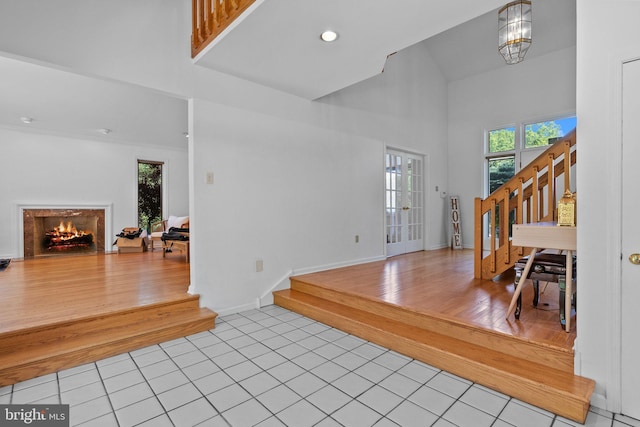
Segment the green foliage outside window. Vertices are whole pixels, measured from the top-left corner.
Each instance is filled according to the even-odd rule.
[[[139,227],[150,232],[151,224],[162,220],[162,164],[158,163],[138,161],[138,215]]]
[[[550,121],[527,125],[525,127],[525,147],[528,148],[548,145],[554,142],[557,137],[562,136],[562,131],[560,125],[554,121]]]
[[[512,177],[515,173],[515,162],[514,157],[506,157],[508,158],[490,159],[489,162],[489,193],[493,193],[498,188]]]
[[[489,152],[494,153],[515,150],[515,128],[504,128],[502,129],[494,130],[489,132]]]

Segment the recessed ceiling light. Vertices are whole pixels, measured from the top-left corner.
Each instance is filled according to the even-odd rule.
[[[32,123],[33,122],[33,118],[29,117],[21,117],[20,119],[23,123],[28,124]]]
[[[107,135],[111,133],[112,131],[110,129],[106,128],[101,128],[103,129],[98,129],[98,132],[104,135]]]
[[[328,30],[323,32],[320,36],[321,39],[326,42],[332,42],[338,39],[338,35],[336,32],[331,30]]]

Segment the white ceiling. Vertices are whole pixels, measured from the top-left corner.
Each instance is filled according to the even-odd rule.
[[[424,43],[446,78],[451,81],[500,67],[507,66],[497,52],[497,5],[503,0],[404,0],[397,2],[378,0],[343,1],[337,0],[259,0],[249,14],[197,60],[198,65],[209,67],[309,99],[316,99],[382,72],[387,55],[416,43]],[[187,102],[137,86],[102,80],[15,59],[0,56],[0,126],[91,139],[179,148],[186,147]],[[533,44],[526,59],[575,44],[575,0],[533,0]],[[328,45],[319,40],[319,33],[326,28],[336,29],[341,35],[336,43]],[[102,128],[113,129],[112,133],[104,136],[96,131]],[[24,115],[35,120],[28,125],[19,121]]]
[[[244,13],[240,22],[220,37],[196,58],[196,64],[230,74],[309,99],[316,99],[380,73],[389,55],[498,7],[505,0],[404,0],[400,1],[376,0],[345,1],[340,0],[257,0],[251,8]],[[335,43],[326,43],[320,40],[320,33],[330,28],[340,35]]]
[[[186,147],[186,138],[183,133],[187,131],[187,101],[160,94],[145,88],[102,80],[0,56],[0,92],[2,96],[0,102],[0,125],[6,127],[83,138],[142,145],[151,145],[169,147]],[[31,124],[22,123],[21,117],[29,117],[34,120]],[[98,129],[109,129],[113,131],[107,135],[101,134]]]
[[[472,19],[461,25],[443,32],[428,39],[423,42],[448,81],[454,81],[502,67],[508,67],[498,52],[497,45],[497,9]],[[576,0],[532,0],[533,16],[532,44],[526,55],[525,60],[540,56],[553,51],[575,46],[576,42]],[[518,67],[517,64],[510,67]]]

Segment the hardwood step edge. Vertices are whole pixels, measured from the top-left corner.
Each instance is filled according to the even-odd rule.
[[[13,364],[12,360],[19,355],[21,360],[28,362],[46,358],[45,353],[52,357],[73,350],[87,348],[100,344],[125,340],[131,337],[141,336],[181,325],[187,325],[193,322],[212,322],[211,330],[215,327],[216,313],[204,308],[196,312],[189,313],[185,312],[167,317],[160,321],[156,319],[149,319],[126,328],[115,328],[106,332],[98,330],[89,332],[90,334],[78,335],[71,338],[60,339],[24,348],[12,348],[12,352],[0,355],[0,371],[5,366],[9,366]]]
[[[513,372],[525,372],[532,380],[541,381],[551,373],[550,378],[559,378],[558,386],[565,384],[570,378],[574,378],[575,374],[550,367],[533,359],[524,358],[510,352],[506,353],[495,349],[489,349],[457,338],[446,334],[430,330],[426,330],[418,326],[387,318],[383,316],[360,310],[332,301],[324,300],[318,297],[305,294],[300,294],[295,291],[289,291],[289,298],[359,322],[364,323],[374,328],[392,333],[398,336],[428,345],[433,346],[450,348],[449,352],[462,355],[475,353],[483,357],[476,359],[487,365]],[[545,372],[535,377],[534,373]]]
[[[146,324],[151,324],[159,322],[166,322],[169,318],[178,319],[182,316],[191,316],[204,310],[192,301],[185,300],[174,304],[158,306],[142,310],[122,312],[114,312],[104,315],[97,315],[90,318],[86,317],[74,322],[69,322],[55,327],[28,329],[9,335],[0,335],[0,357],[16,349],[26,350],[30,347],[37,347],[61,340],[67,340],[80,339],[88,334],[94,335],[100,333],[119,333],[120,328],[124,331],[133,328],[147,328]]]
[[[546,343],[542,343],[473,325],[442,314],[416,310],[381,301],[377,299],[350,292],[336,290],[320,284],[302,281],[294,276],[291,280],[291,290],[311,294],[328,300],[337,301],[349,306],[376,314],[383,313],[387,317],[408,323],[418,323],[425,328],[439,332],[443,330],[449,330],[452,336],[455,330],[462,339],[493,350],[496,344],[506,347],[503,351],[526,352],[533,358],[541,358],[559,368],[569,372],[573,372],[574,366],[574,356],[572,350]]]
[[[13,336],[36,332],[40,330],[51,330],[83,322],[115,316],[125,316],[131,314],[141,313],[147,311],[153,311],[159,309],[176,305],[187,304],[194,305],[194,308],[200,308],[199,301],[199,295],[195,294],[185,294],[185,296],[156,302],[140,306],[115,309],[102,311],[88,315],[76,317],[72,316],[63,320],[31,326],[24,328],[0,332],[0,341],[6,338],[10,338]]]
[[[209,330],[215,328],[215,316],[210,316],[206,318],[201,318],[184,323],[170,325],[153,330],[114,340],[96,343],[54,354],[48,354],[44,353],[40,359],[24,360],[20,363],[0,368],[0,387],[6,386],[40,376],[88,363],[95,362],[99,360],[178,338]]]
[[[582,385],[583,389],[582,393],[573,393],[491,366],[486,365],[464,356],[431,346],[425,343],[419,343],[385,330],[355,320],[350,316],[339,315],[332,311],[291,299],[281,294],[274,296],[276,304],[308,316],[322,322],[399,352],[434,366],[537,406],[573,420],[584,423],[595,384],[592,380],[574,376]]]

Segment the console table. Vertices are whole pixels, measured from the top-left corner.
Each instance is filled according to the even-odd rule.
[[[566,279],[565,312],[566,319],[565,328],[566,332],[570,332],[571,302],[572,291],[573,257],[573,253],[576,249],[576,226],[559,226],[554,222],[539,222],[541,223],[519,224],[514,224],[512,228],[512,245],[532,248],[530,255],[523,271],[522,278],[519,282],[514,292],[506,317],[508,318],[514,310],[523,285],[528,276],[535,257],[537,252],[542,249],[557,249],[566,251]]]

